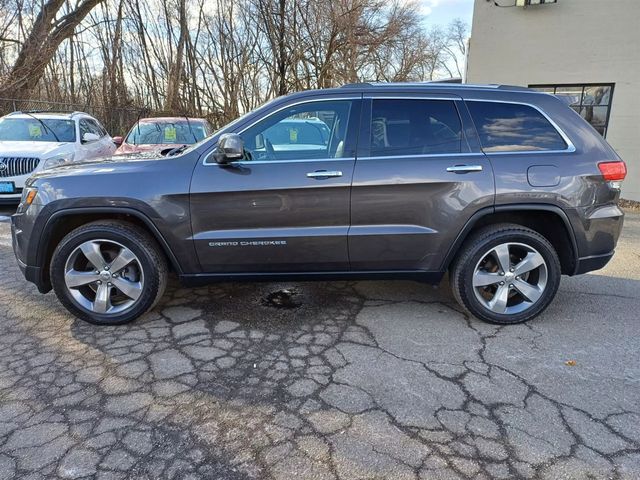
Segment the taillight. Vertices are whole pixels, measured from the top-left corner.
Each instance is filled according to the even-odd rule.
[[[598,167],[606,181],[612,182],[616,181],[617,182],[622,181],[626,177],[627,171],[625,163],[622,161],[615,161],[613,162],[602,162],[598,164]]]

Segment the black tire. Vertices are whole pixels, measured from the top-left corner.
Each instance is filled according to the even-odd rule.
[[[458,303],[470,314],[486,322],[498,324],[515,324],[527,321],[537,316],[546,309],[555,296],[560,282],[561,274],[561,268],[557,253],[549,241],[538,233],[528,228],[514,224],[498,224],[485,227],[479,230],[466,240],[458,253],[457,257],[450,269],[450,282],[453,294]],[[514,243],[523,244],[533,248],[542,256],[546,264],[546,285],[539,299],[522,312],[507,314],[496,313],[482,303],[477,297],[473,285],[473,278],[477,265],[491,249],[506,243]]]
[[[147,232],[136,226],[125,222],[104,220],[90,223],[79,227],[67,234],[57,246],[52,256],[50,267],[50,275],[54,292],[61,303],[75,316],[90,323],[101,325],[118,325],[130,322],[142,315],[155,306],[163,295],[167,282],[168,268],[165,256],[156,242]],[[132,306],[121,312],[101,314],[85,308],[73,298],[65,282],[65,266],[68,258],[76,248],[86,241],[101,239],[117,242],[130,250],[136,255],[145,279],[143,283],[140,295],[135,301]]]

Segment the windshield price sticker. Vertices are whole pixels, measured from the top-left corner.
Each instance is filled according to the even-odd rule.
[[[298,130],[296,129],[290,129],[289,132],[290,140],[292,143],[296,143],[298,139]]]
[[[42,136],[42,133],[41,126],[37,124],[29,124],[28,129],[29,127],[29,134],[31,138],[38,138]]]
[[[164,134],[165,140],[171,142],[175,142],[177,138],[177,131],[175,127],[171,126],[166,126],[164,129]]]

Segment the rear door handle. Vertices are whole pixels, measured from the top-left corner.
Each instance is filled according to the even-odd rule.
[[[480,165],[454,165],[456,166],[451,166],[446,169],[447,172],[460,173],[478,172],[483,170],[483,167]]]
[[[310,172],[305,175],[309,178],[323,178],[340,177],[343,175],[341,171],[332,171],[320,170],[318,171]]]

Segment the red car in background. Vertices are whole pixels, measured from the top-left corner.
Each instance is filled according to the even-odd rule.
[[[118,146],[115,155],[124,154],[160,151],[182,145],[188,145],[197,143],[214,132],[207,119],[197,118],[173,117],[141,118],[131,129],[125,138],[121,137],[114,137],[113,141]]]

